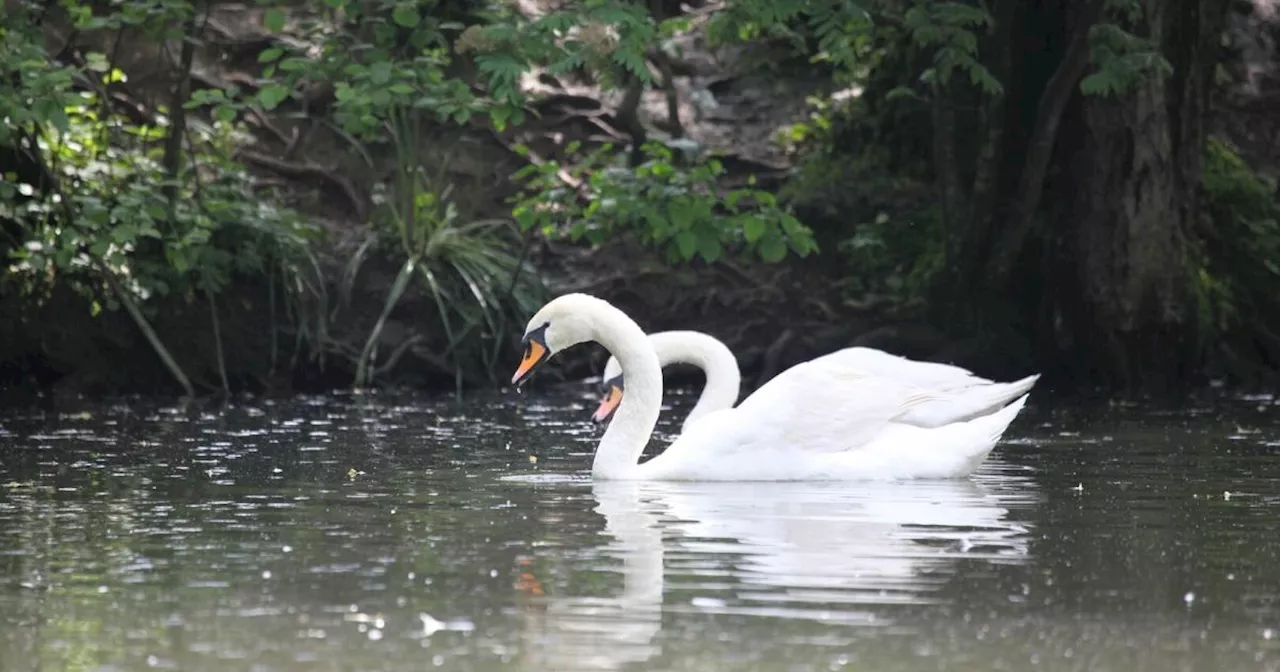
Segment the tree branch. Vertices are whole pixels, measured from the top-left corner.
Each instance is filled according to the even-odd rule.
[[[1082,13],[1082,20],[1076,28],[1061,62],[1047,83],[1039,101],[1025,161],[1006,227],[994,248],[986,277],[988,287],[1002,287],[1006,285],[1013,266],[1022,248],[1043,194],[1044,181],[1053,152],[1062,115],[1089,63],[1089,35],[1092,27],[1101,14],[1098,2],[1091,2]]]
[[[940,81],[934,85],[932,94],[933,143],[935,171],[941,192],[942,220],[945,239],[945,257],[948,267],[953,269],[958,257],[958,250],[961,233],[958,229],[957,216],[960,212],[959,173],[957,162],[955,139],[955,112],[948,95],[947,81]]]
[[[349,180],[335,172],[312,163],[298,163],[285,161],[247,149],[241,149],[235,153],[235,158],[241,161],[271,170],[281,175],[292,179],[305,180],[317,178],[335,187],[343,194],[357,217],[362,220],[368,216],[368,209],[364,199]]]
[[[183,154],[182,150],[185,136],[186,116],[185,105],[190,95],[190,75],[193,65],[195,47],[208,16],[207,8],[202,19],[193,4],[191,15],[184,26],[182,46],[179,59],[177,77],[173,87],[169,106],[170,126],[164,149],[163,165],[167,179],[161,190],[168,202],[171,227],[175,218],[179,182],[183,161]]]
[[[659,47],[654,47],[649,50],[649,57],[657,67],[661,76],[661,84],[666,97],[668,120],[667,118],[668,131],[672,133],[673,137],[680,138],[684,137],[685,133],[679,114],[679,93],[676,87],[674,71],[670,57]]]
[[[224,350],[221,335],[221,327],[214,295],[206,290],[205,294],[209,305],[210,313],[215,345],[216,361],[224,398],[229,398],[231,393],[225,361]]]
[[[647,140],[647,132],[639,118],[638,110],[646,84],[638,76],[628,72],[626,75],[628,83],[616,117],[622,130],[630,136],[632,142],[631,163],[633,167],[639,164],[643,159],[642,147]]]
[[[996,28],[991,40],[994,52],[990,58],[992,75],[1005,87],[1004,95],[991,100],[987,106],[984,120],[985,138],[976,162],[972,188],[969,214],[968,249],[962,249],[960,287],[964,286],[964,281],[975,276],[985,260],[983,254],[988,245],[997,191],[997,182],[1001,152],[1006,126],[1005,111],[1010,99],[1010,89],[1014,87],[1012,57],[1013,26],[1016,19],[1017,0],[998,0],[992,14]]]

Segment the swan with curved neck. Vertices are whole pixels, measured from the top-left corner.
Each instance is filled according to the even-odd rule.
[[[938,427],[992,413],[1030,390],[1039,378],[1037,374],[1009,383],[999,383],[980,377],[961,367],[942,363],[917,361],[872,348],[854,346],[810,360],[816,363],[841,362],[864,369],[872,374],[906,382],[930,390],[949,393],[945,398],[932,401],[912,409],[901,418],[899,422],[928,428]],[[691,364],[703,370],[706,381],[701,395],[683,423],[684,430],[709,413],[734,406],[739,393],[742,375],[732,351],[722,341],[702,332],[682,330],[650,333],[648,337],[657,354],[661,368],[673,364]],[[607,422],[624,396],[625,380],[617,357],[610,357],[602,375],[602,399],[592,418],[596,422]]]
[[[710,413],[675,440],[664,452],[640,465],[638,461],[656,424],[662,400],[661,368],[656,352],[639,326],[611,304],[586,294],[567,294],[550,301],[530,319],[523,338],[524,356],[511,381],[518,386],[557,352],[582,342],[595,341],[605,346],[618,360],[627,378],[627,392],[596,450],[591,469],[595,479],[710,480],[818,480],[932,478],[966,476],[984,459],[1025,403],[1026,396],[992,414],[960,423],[929,429],[894,422],[909,409],[941,396],[911,385],[870,375],[866,371],[842,364],[815,366],[812,361],[790,368],[767,383],[736,407]]]

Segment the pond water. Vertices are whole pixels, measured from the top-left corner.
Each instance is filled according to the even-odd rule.
[[[76,415],[0,418],[0,668],[6,672],[60,670],[310,671],[651,669],[656,670],[1280,670],[1280,402],[1258,397],[1171,413],[1124,407],[1085,412],[1028,407],[981,470],[970,479],[938,482],[812,484],[592,484],[588,469],[599,430],[590,423],[592,387],[534,388],[522,395],[495,393],[466,400],[333,396],[189,410],[139,402],[92,407]],[[688,394],[671,397],[660,429],[673,433],[693,399]]]

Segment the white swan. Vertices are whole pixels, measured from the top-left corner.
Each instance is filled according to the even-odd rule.
[[[1026,396],[990,415],[937,428],[925,428],[893,422],[913,407],[946,396],[897,381],[871,376],[866,371],[837,362],[805,362],[781,373],[734,408],[713,412],[691,427],[659,455],[639,465],[638,461],[656,424],[662,397],[661,367],[644,331],[621,311],[602,300],[585,294],[567,294],[550,301],[531,318],[524,336],[524,356],[511,382],[518,385],[555,353],[582,342],[598,341],[617,357],[627,377],[627,393],[595,452],[591,473],[597,479],[672,480],[827,480],[961,477],[968,474],[985,458],[1026,401]]]
[[[917,426],[933,428],[989,414],[1030,390],[1040,377],[1036,374],[1010,383],[999,383],[977,376],[967,369],[949,364],[917,361],[871,348],[856,346],[815,358],[814,362],[840,361],[873,374],[910,383],[926,389],[953,393],[946,398],[928,402],[910,410],[897,421]],[[649,339],[657,354],[662,368],[672,364],[690,364],[702,370],[706,376],[703,392],[681,426],[685,430],[708,413],[733,406],[740,392],[741,376],[737,361],[732,352],[722,341],[702,332],[681,330],[650,333]],[[610,356],[602,376],[603,397],[592,418],[596,423],[608,420],[623,397],[625,380],[616,357]]]

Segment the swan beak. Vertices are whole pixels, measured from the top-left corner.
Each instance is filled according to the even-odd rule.
[[[623,395],[622,389],[616,385],[610,385],[608,391],[602,399],[598,408],[592,416],[592,420],[597,423],[602,423],[609,419],[616,410],[620,403]]]
[[[545,360],[549,352],[548,348],[537,339],[530,339],[526,341],[524,355],[520,364],[512,379],[512,384],[518,387],[529,377],[539,364]]]

